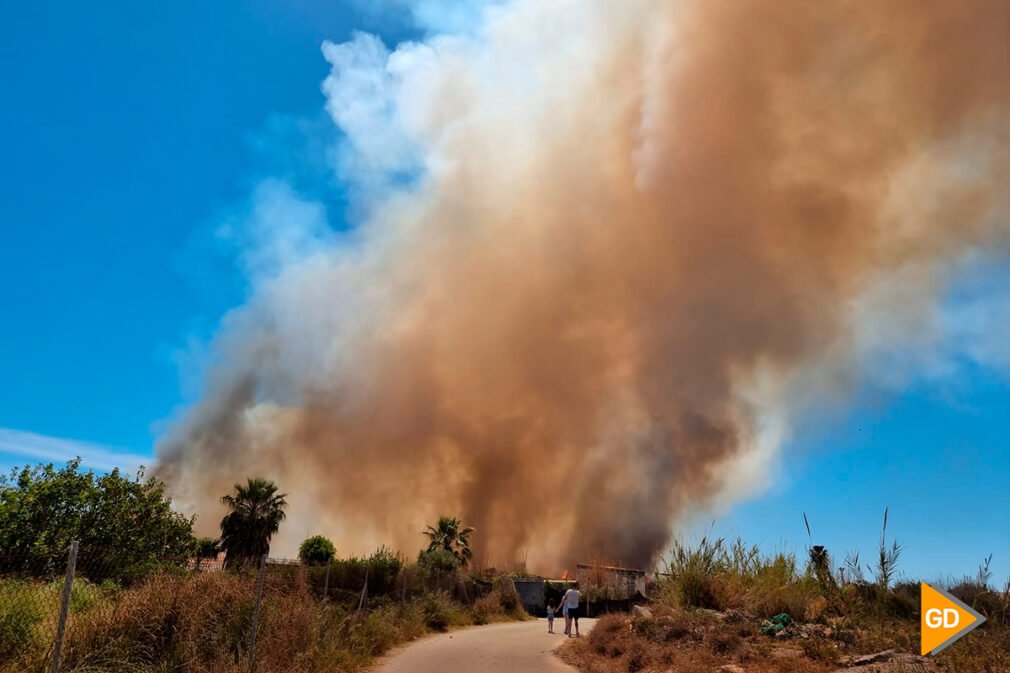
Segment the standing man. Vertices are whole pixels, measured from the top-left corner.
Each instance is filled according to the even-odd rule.
[[[581,594],[578,588],[580,584],[576,580],[569,589],[565,593],[562,599],[561,605],[565,619],[565,633],[568,637],[572,637],[571,628],[574,620],[575,636],[579,637],[579,631],[578,620],[580,616],[580,604]]]

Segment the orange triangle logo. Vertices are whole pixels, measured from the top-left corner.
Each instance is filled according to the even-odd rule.
[[[984,622],[985,617],[945,591],[936,589],[925,583],[921,583],[921,655],[936,654]]]

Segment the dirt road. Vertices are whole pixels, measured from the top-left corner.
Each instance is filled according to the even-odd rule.
[[[374,673],[571,673],[576,670],[562,662],[551,652],[568,639],[562,635],[563,620],[555,621],[555,635],[546,634],[546,620],[491,625],[466,629],[423,639],[396,651],[384,659],[373,669]],[[584,619],[579,621],[582,634],[588,633],[594,620]]]

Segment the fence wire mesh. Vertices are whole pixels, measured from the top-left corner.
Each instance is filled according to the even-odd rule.
[[[19,671],[32,670],[44,665],[51,655],[59,616],[67,556],[55,557],[24,555],[0,555],[0,662],[7,662],[2,670]]]
[[[384,633],[393,621],[436,628],[452,626],[454,605],[468,606],[477,615],[494,587],[494,583],[458,573],[431,572],[414,565],[404,566],[403,559],[391,553],[378,553],[367,559],[344,559],[314,566],[279,558],[225,570],[220,560],[170,560],[145,568],[126,568],[112,555],[80,547],[72,564],[69,551],[57,556],[0,555],[0,673],[173,670],[203,673],[313,670],[317,659],[337,664],[351,656],[369,656],[387,640],[404,635]],[[63,611],[66,616],[62,639],[59,627]]]

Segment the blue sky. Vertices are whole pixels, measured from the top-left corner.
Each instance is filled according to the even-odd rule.
[[[153,443],[163,425],[195,392],[182,361],[192,342],[208,339],[225,310],[242,302],[245,290],[230,255],[209,234],[263,176],[280,174],[340,205],[340,190],[331,185],[313,189],[328,158],[314,154],[306,138],[326,133],[319,87],[329,68],[319,52],[323,39],[346,40],[355,28],[381,29],[388,43],[410,36],[402,27],[376,26],[376,17],[343,2],[224,0],[212,3],[38,2],[5,4],[0,13],[0,84],[5,103],[0,108],[0,407],[0,467],[83,454],[99,469],[151,460]],[[840,555],[859,548],[868,559],[876,540],[884,506],[891,507],[891,532],[905,545],[904,568],[909,574],[930,577],[971,572],[989,552],[998,578],[1010,577],[1010,451],[1006,449],[1010,391],[1006,376],[967,363],[951,377],[917,379],[900,394],[865,387],[849,408],[805,420],[788,445],[781,472],[767,492],[719,516],[714,531],[771,547],[800,548],[806,539],[801,513],[809,514],[816,539]],[[951,507],[967,498],[974,502],[966,512]]]

